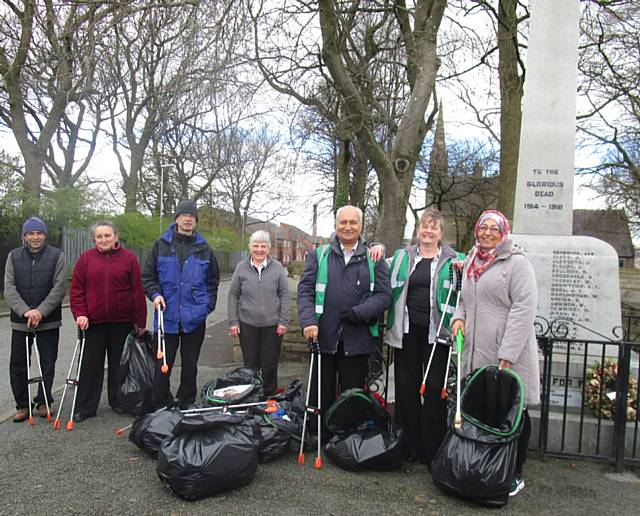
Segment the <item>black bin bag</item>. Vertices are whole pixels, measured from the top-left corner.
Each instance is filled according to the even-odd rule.
[[[201,392],[201,397],[202,403],[206,406],[217,406],[233,404],[241,404],[259,402],[264,401],[264,395],[262,378],[259,372],[248,368],[236,368],[213,380],[205,384]]]
[[[161,444],[166,437],[170,436],[177,425],[181,420],[183,416],[182,412],[176,407],[163,409],[157,412],[145,414],[136,418],[132,425],[129,435],[129,440],[135,444],[154,458],[156,457]]]
[[[162,482],[179,497],[188,500],[194,500],[232,490],[249,484],[254,478],[258,463],[257,455],[259,439],[256,426],[249,421],[245,415],[215,412],[205,412],[183,417],[174,430],[173,435],[164,440],[158,452],[157,473]]]
[[[466,378],[461,400],[462,425],[458,430],[454,427],[455,405],[449,405],[448,431],[432,463],[431,471],[434,484],[445,493],[490,507],[501,507],[508,502],[510,486],[515,474],[518,441],[523,421],[524,399],[522,382],[516,373],[508,369],[499,370],[498,366],[486,366],[473,372]]]
[[[333,435],[324,448],[326,454],[332,462],[343,469],[352,471],[367,470],[389,471],[399,468],[401,464],[401,451],[400,447],[401,431],[396,429],[390,416],[371,393],[363,389],[351,389],[342,393],[340,397],[329,409],[325,417],[325,425]]]
[[[117,382],[118,386],[114,406],[114,410],[136,416],[152,411],[152,396],[153,380],[157,365],[156,352],[153,346],[153,338],[151,333],[147,332],[141,337],[136,336],[132,331],[126,338],[117,374]]]
[[[291,435],[272,422],[272,419],[280,419],[278,418],[272,418],[266,414],[256,415],[256,421],[260,431],[260,441],[258,449],[258,459],[260,463],[266,463],[271,462],[285,455],[290,449]]]
[[[253,420],[260,430],[260,441],[258,453],[258,458],[260,463],[271,462],[286,454],[294,447],[297,452],[301,440],[305,403],[300,380],[293,380],[287,390],[270,398],[277,402],[277,411],[273,412],[266,404],[248,408],[248,412],[255,416]]]

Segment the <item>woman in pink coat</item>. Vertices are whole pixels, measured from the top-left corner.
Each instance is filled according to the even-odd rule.
[[[510,226],[505,216],[497,210],[488,210],[482,213],[475,226],[476,243],[465,260],[460,304],[453,317],[452,334],[462,331],[465,337],[463,352],[463,376],[482,366],[499,364],[500,368],[510,368],[522,378],[525,388],[525,404],[536,405],[540,403],[539,365],[534,323],[537,305],[537,287],[533,267],[522,250],[514,246],[509,238]],[[527,409],[525,410],[523,427],[518,444],[516,474],[510,494],[514,495],[524,488],[522,471],[531,430],[531,424]]]

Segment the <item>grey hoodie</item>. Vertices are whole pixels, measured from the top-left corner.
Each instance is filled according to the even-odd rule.
[[[230,326],[237,326],[239,321],[255,327],[264,327],[280,325],[289,326],[291,301],[286,271],[280,262],[269,257],[260,277],[251,263],[250,258],[244,260],[237,265],[231,281],[228,302],[228,318]]]

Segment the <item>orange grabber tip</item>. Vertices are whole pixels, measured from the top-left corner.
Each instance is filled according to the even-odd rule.
[[[122,428],[120,428],[116,430],[116,435],[118,436],[122,436],[124,433],[124,429]]]
[[[163,357],[164,356],[162,351],[158,351],[157,354],[157,359],[162,359]]]
[[[54,431],[60,428],[60,423],[59,419],[56,419],[53,424]]]
[[[299,454],[298,459],[298,464],[302,465],[303,463],[304,465],[305,457],[304,459],[304,454]]]
[[[66,430],[68,431],[72,431],[73,427],[73,421],[71,420],[67,422],[66,426]]]
[[[28,419],[28,424],[33,426],[34,424],[34,420],[32,416],[31,415]]]
[[[164,364],[161,367],[161,372],[165,374],[167,374],[169,370],[169,369],[168,365]]]
[[[440,398],[443,400],[445,399],[447,395],[447,391],[446,388],[442,388],[441,394]]]
[[[48,423],[49,422],[51,422],[52,418],[52,414],[49,412],[47,416]]]
[[[315,462],[315,468],[317,469],[321,469],[322,465],[322,458],[320,457],[316,457]]]
[[[425,384],[421,384],[420,391],[420,395],[424,395],[424,394],[426,390],[426,386]]]

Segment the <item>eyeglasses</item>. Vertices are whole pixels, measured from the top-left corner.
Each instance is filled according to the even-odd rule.
[[[501,232],[500,228],[497,226],[493,226],[481,225],[478,227],[478,231],[484,233],[489,232],[493,234],[500,234]]]

